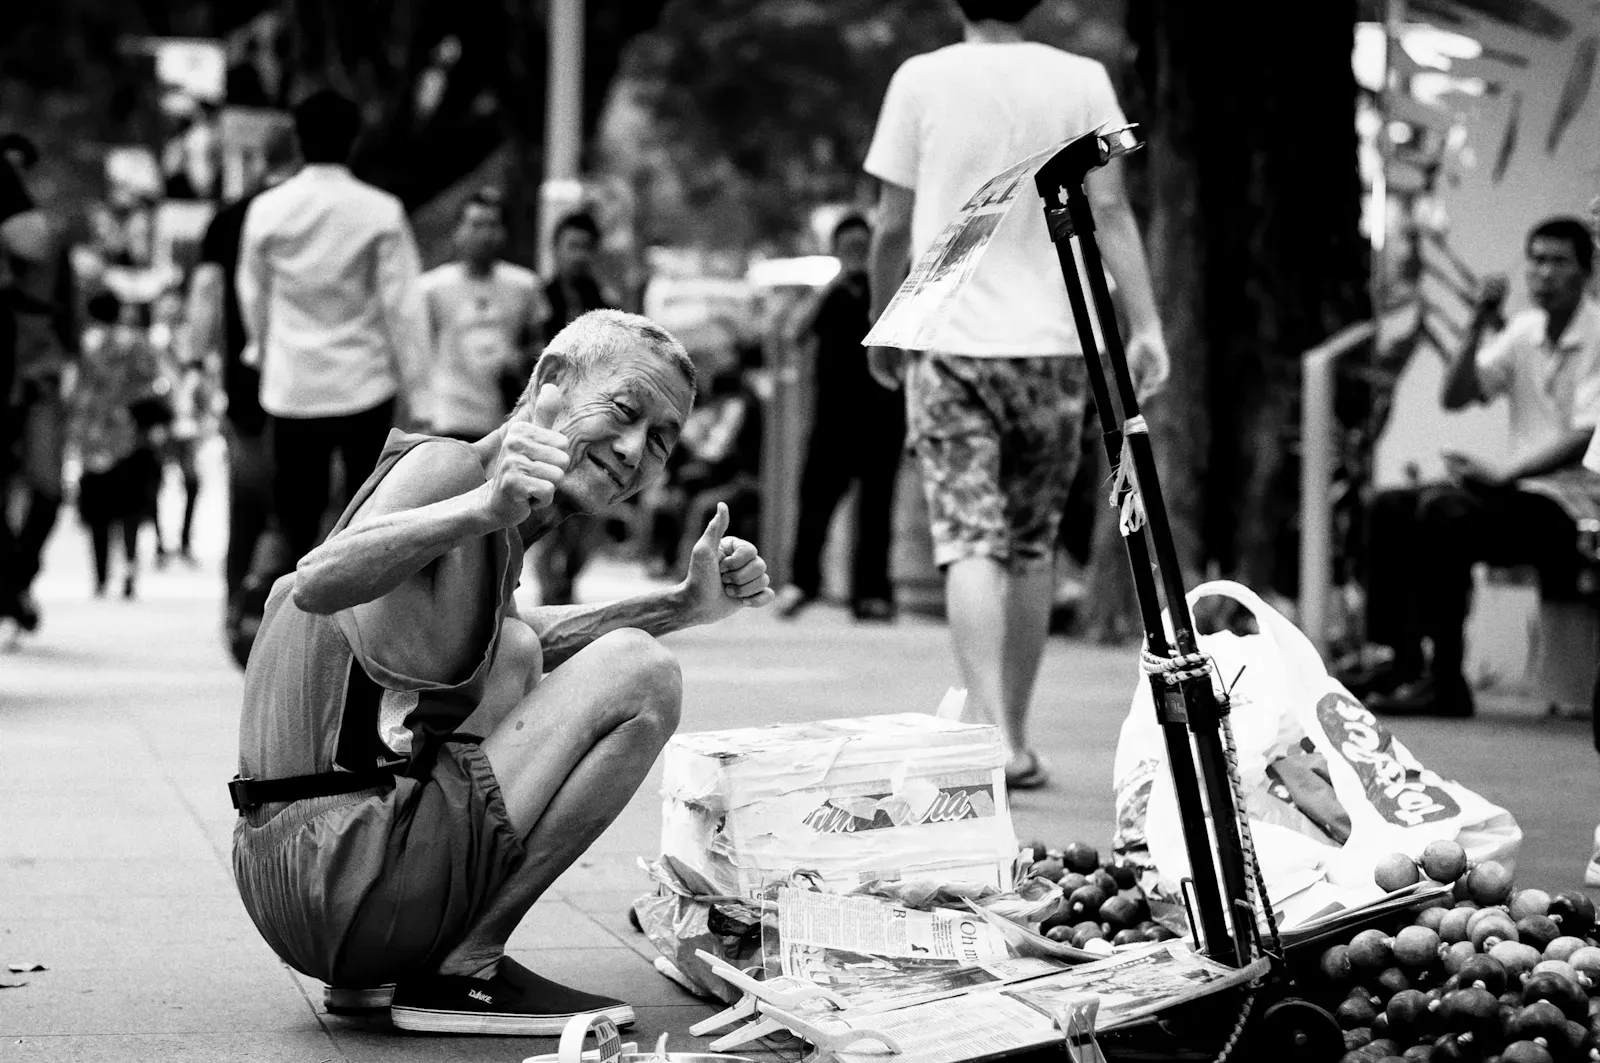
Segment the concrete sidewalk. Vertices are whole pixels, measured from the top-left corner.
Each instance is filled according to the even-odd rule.
[[[265,947],[236,898],[228,866],[233,817],[224,787],[234,770],[241,680],[221,646],[215,564],[148,574],[138,602],[92,601],[82,534],[66,519],[56,533],[42,590],[46,626],[0,658],[0,964],[43,963],[48,971],[0,976],[22,987],[0,989],[0,1061],[249,1061],[255,1063],[514,1061],[555,1049],[552,1040],[410,1036],[386,1024],[323,1015],[319,985],[291,973]],[[855,626],[838,610],[821,606],[789,625],[761,613],[669,638],[685,674],[684,730],[934,708],[954,676],[944,627],[911,617],[887,629]],[[536,907],[510,943],[519,959],[549,977],[630,1000],[640,1019],[627,1038],[648,1046],[664,1030],[679,1049],[703,1046],[685,1030],[711,1010],[654,971],[650,946],[626,922],[627,905],[649,886],[635,860],[657,851],[659,776],[652,776],[606,836]],[[1396,728],[1425,762],[1514,810],[1527,832],[1518,880],[1556,890],[1578,884],[1597,812],[1595,761],[1584,720],[1549,720],[1529,708],[1487,704],[1477,720],[1408,722]],[[1040,747],[1055,769],[1056,786],[1014,798],[1018,834],[1060,844],[1077,838],[1105,846],[1112,826],[1111,768],[1117,736],[1136,677],[1135,653],[1053,640],[1048,650],[1036,702]],[[630,571],[601,565],[579,591],[597,598],[637,584]],[[203,558],[220,555],[220,514],[208,503],[196,540]]]

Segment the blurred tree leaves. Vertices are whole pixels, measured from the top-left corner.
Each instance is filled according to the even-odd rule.
[[[637,39],[625,60],[615,103],[637,113],[607,145],[608,161],[647,185],[642,199],[655,199],[653,239],[680,240],[698,232],[727,245],[786,240],[803,223],[808,209],[822,202],[870,198],[871,190],[860,169],[889,79],[904,59],[960,40],[961,24],[955,5],[934,0],[670,0],[655,30]],[[1042,4],[1023,26],[1029,37],[1095,57],[1116,69],[1128,53],[1119,3],[1081,4],[1057,1]]]

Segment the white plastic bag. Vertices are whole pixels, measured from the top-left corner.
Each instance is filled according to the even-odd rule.
[[[1188,595],[1191,609],[1198,600],[1216,595],[1238,602],[1256,617],[1259,634],[1214,633],[1199,636],[1200,650],[1212,658],[1217,695],[1229,694],[1241,779],[1267,892],[1287,929],[1333,904],[1355,907],[1383,896],[1371,876],[1378,859],[1396,851],[1418,857],[1430,841],[1453,838],[1465,848],[1470,861],[1497,860],[1511,869],[1522,834],[1511,814],[1458,783],[1427,770],[1394,735],[1329,674],[1311,642],[1292,623],[1243,585],[1219,580],[1199,586]],[[1178,882],[1190,872],[1163,740],[1147,679],[1141,676],[1119,742],[1115,770],[1119,853],[1154,868],[1158,894],[1176,895]],[[1284,804],[1267,770],[1280,757],[1304,751],[1325,758],[1327,779],[1348,821],[1348,834],[1341,843],[1292,810],[1273,815]]]

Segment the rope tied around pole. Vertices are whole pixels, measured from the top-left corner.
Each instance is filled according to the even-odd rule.
[[[1130,457],[1124,451],[1114,471],[1109,500],[1110,506],[1119,511],[1119,529],[1122,536],[1127,537],[1137,533],[1146,524],[1146,512],[1139,488],[1136,471]],[[1148,434],[1148,424],[1141,414],[1127,420],[1123,427],[1123,435]]]
[[[1175,686],[1187,680],[1207,676],[1213,672],[1212,660],[1204,654],[1173,655],[1165,657],[1152,653],[1147,646],[1141,650],[1141,666],[1146,674],[1158,678],[1168,686]]]

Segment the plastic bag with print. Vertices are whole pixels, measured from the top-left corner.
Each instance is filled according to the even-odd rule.
[[[1429,842],[1450,837],[1462,844],[1472,862],[1494,859],[1512,868],[1522,834],[1511,814],[1459,783],[1428,770],[1404,744],[1329,674],[1311,642],[1292,623],[1243,585],[1217,580],[1189,593],[1190,606],[1212,595],[1233,600],[1254,615],[1258,632],[1240,635],[1225,630],[1199,636],[1200,649],[1213,659],[1217,695],[1228,694],[1247,811],[1269,896],[1285,930],[1336,908],[1359,907],[1384,896],[1373,880],[1373,867],[1386,854],[1402,851],[1417,858]],[[1177,897],[1177,884],[1189,874],[1188,858],[1149,684],[1141,674],[1119,742],[1114,776],[1118,822],[1114,845],[1119,855],[1145,867],[1145,887],[1156,897]]]

